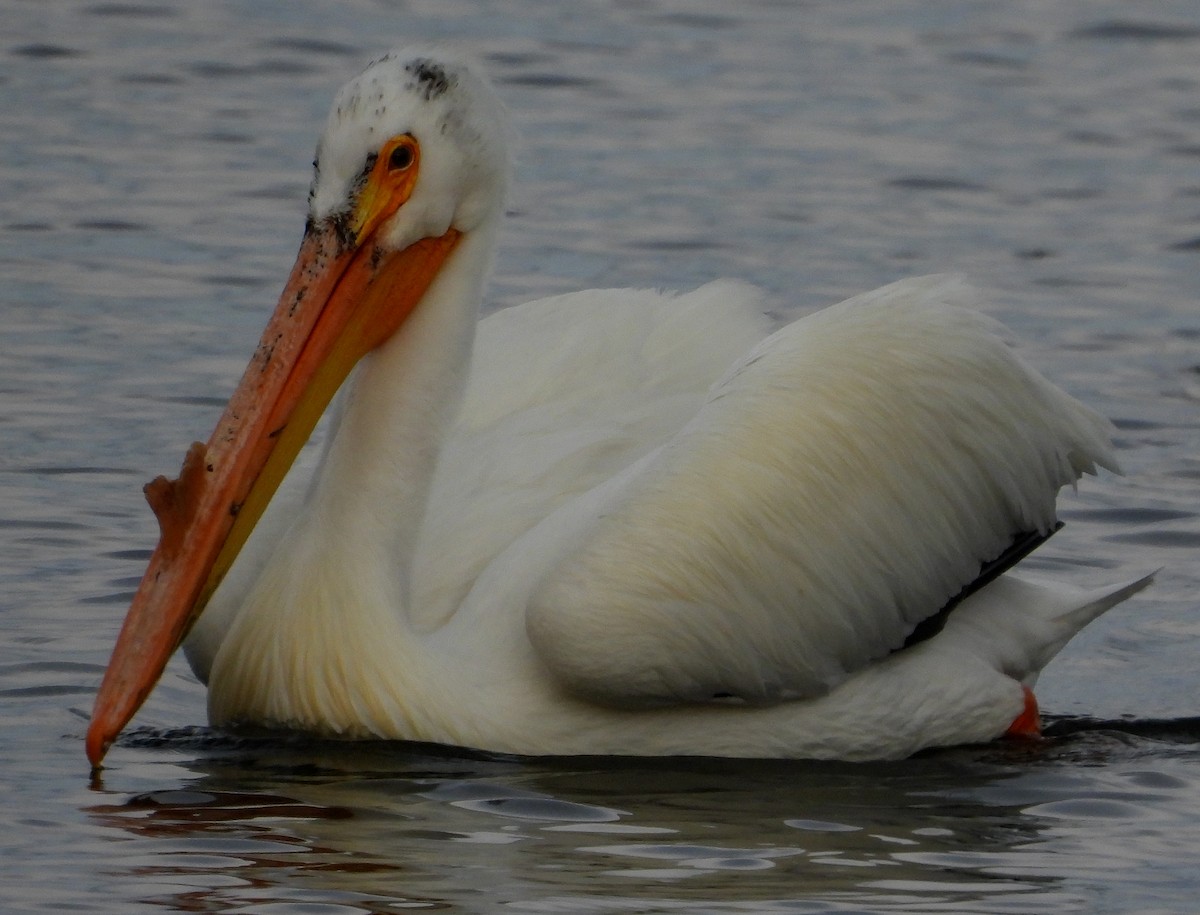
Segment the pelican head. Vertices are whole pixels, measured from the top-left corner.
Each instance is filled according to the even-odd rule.
[[[461,241],[501,216],[509,169],[504,108],[483,78],[461,57],[423,49],[393,52],[373,62],[338,93],[317,150],[306,231],[293,270],[247,370],[207,445],[194,443],[176,480],[159,477],[145,488],[161,527],[161,538],[131,607],[97,697],[86,746],[94,766],[155,685],[169,658],[220,583],[328,403],[358,360],[394,335],[420,304]]]
[[[442,236],[451,228],[467,233],[496,213],[502,201],[508,175],[507,127],[503,105],[485,80],[465,60],[432,51],[395,51],[376,60],[338,92],[317,149],[310,200],[310,219],[315,226],[331,221],[361,236],[374,230],[377,244],[386,250],[400,250],[424,238]]]

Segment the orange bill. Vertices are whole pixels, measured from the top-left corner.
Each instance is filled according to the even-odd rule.
[[[378,226],[406,200],[415,180],[415,161],[405,160],[405,176],[389,175],[384,161],[368,174],[352,213],[310,226],[277,307],[238,386],[207,444],[192,444],[177,480],[158,477],[144,488],[160,524],[160,540],[130,608],[97,696],[85,746],[90,762],[97,768],[113,741],[151,692],[169,660],[225,575],[337,389],[360,358],[395,333],[423,296],[460,237],[457,229],[392,252],[379,247]],[[392,140],[413,144],[411,136]]]

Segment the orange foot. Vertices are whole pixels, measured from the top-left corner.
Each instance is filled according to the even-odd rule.
[[[1024,707],[1022,711],[1009,726],[1004,736],[1009,738],[1028,739],[1035,739],[1041,737],[1041,724],[1038,703],[1031,688],[1022,684],[1022,689],[1024,693]]]

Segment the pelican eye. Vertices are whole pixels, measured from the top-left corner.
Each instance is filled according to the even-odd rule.
[[[391,152],[388,158],[387,165],[389,171],[394,172],[407,171],[415,162],[415,152],[410,142],[400,142]]]

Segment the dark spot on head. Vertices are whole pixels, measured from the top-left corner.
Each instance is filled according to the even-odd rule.
[[[357,242],[356,234],[351,225],[351,213],[349,210],[329,217],[328,221],[337,236],[340,248],[344,250],[354,246]],[[350,186],[349,199],[353,201],[361,194],[378,159],[378,152],[371,152],[366,155],[362,168]]]
[[[426,102],[445,93],[453,84],[452,78],[440,64],[428,58],[421,58],[409,62],[405,67],[405,71],[412,76],[414,81],[410,86],[422,94]]]
[[[350,195],[351,199],[356,199],[366,185],[378,159],[378,153],[374,151],[367,153],[362,167],[352,183],[350,190]]]
[[[357,240],[355,232],[350,224],[350,212],[343,212],[330,217],[331,226],[338,240],[339,248],[344,251],[354,246]]]

